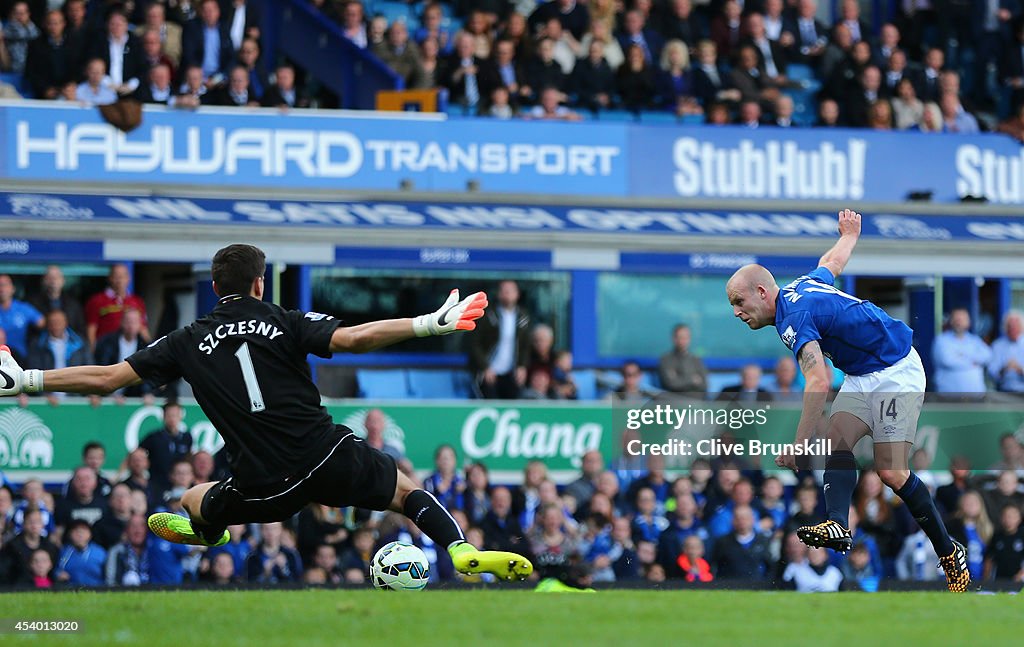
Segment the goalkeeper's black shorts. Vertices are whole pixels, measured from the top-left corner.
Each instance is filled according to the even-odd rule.
[[[337,438],[323,459],[316,465],[278,483],[254,487],[237,482],[233,477],[217,483],[205,494],[201,507],[201,517],[210,525],[227,525],[247,523],[264,523],[287,520],[311,502],[334,507],[354,506],[374,510],[386,510],[393,499],[397,484],[397,467],[394,459],[364,442],[345,426],[337,425]]]

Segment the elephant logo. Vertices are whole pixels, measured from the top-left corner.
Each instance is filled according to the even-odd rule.
[[[405,438],[405,432],[390,415],[384,413],[385,426],[382,436],[385,443],[394,447],[403,453],[406,453]],[[369,409],[360,409],[349,414],[342,422],[343,425],[348,427],[353,430],[358,437],[365,439],[367,434],[364,422]]]
[[[11,468],[50,468],[53,462],[53,433],[39,416],[31,412],[18,408],[9,408],[0,412],[0,466]]]

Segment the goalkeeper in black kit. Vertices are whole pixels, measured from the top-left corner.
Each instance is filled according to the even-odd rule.
[[[150,516],[148,526],[158,536],[176,543],[217,546],[229,541],[228,525],[286,520],[311,502],[335,507],[354,506],[405,513],[437,544],[446,546],[457,570],[466,574],[487,572],[503,579],[522,579],[532,574],[532,563],[518,554],[500,551],[482,551],[466,542],[462,529],[441,503],[398,471],[393,458],[367,445],[348,428],[334,423],[323,405],[306,360],[309,353],[328,358],[335,352],[367,352],[412,338],[474,330],[488,303],[482,291],[461,300],[455,289],[437,312],[412,319],[384,320],[348,327],[329,315],[289,311],[264,301],[265,254],[255,246],[238,244],[218,250],[212,262],[213,287],[220,299],[210,314],[160,339],[116,365],[75,367],[46,371],[21,369],[6,347],[0,347],[0,397],[45,391],[104,394],[145,381],[162,385],[182,377],[190,383],[200,407],[225,440],[232,476],[224,481],[203,483],[190,488],[181,500],[190,518],[162,512]]]

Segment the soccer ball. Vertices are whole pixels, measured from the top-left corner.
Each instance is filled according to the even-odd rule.
[[[421,549],[413,545],[397,541],[393,541],[380,548],[374,556],[369,569],[370,578],[376,588],[382,590],[422,590],[429,582],[429,564],[425,555]]]

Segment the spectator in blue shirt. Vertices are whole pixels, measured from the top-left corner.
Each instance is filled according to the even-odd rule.
[[[463,509],[463,493],[465,489],[465,482],[456,470],[456,456],[454,448],[450,445],[445,444],[438,447],[434,455],[435,471],[424,480],[424,489],[431,494],[448,510]]]
[[[709,535],[697,516],[698,508],[695,498],[690,494],[682,494],[677,497],[676,509],[669,519],[669,527],[659,536],[657,551],[658,561],[665,569],[667,575],[671,577],[682,577],[677,560],[683,548],[684,542],[689,536],[696,536],[705,542],[709,539]]]
[[[77,586],[100,586],[104,584],[104,571],[107,555],[106,549],[92,542],[92,531],[86,520],[76,520],[71,522],[66,534],[68,541],[59,556],[55,574],[57,581]]]
[[[646,541],[657,543],[661,533],[667,529],[669,524],[666,518],[657,512],[657,501],[653,490],[645,487],[638,490],[636,503],[638,511],[632,522],[632,537],[634,542]]]
[[[215,557],[222,553],[227,553],[232,559],[234,566],[234,577],[239,578],[245,577],[246,569],[246,561],[253,549],[249,539],[243,539],[246,533],[246,526],[242,524],[227,526],[231,536],[230,541],[222,546],[211,548],[206,552],[206,558],[212,566]]]
[[[752,505],[754,497],[753,487],[749,480],[744,478],[736,482],[731,491],[730,500],[723,505],[710,516],[707,523],[709,532],[712,538],[716,539],[729,533],[733,528],[733,520],[734,510],[739,507],[747,507]],[[760,514],[752,508],[751,510],[755,524],[760,524]]]
[[[40,513],[42,521],[42,536],[46,537],[55,530],[55,520],[52,512],[47,506],[44,496],[44,488],[42,482],[36,479],[29,479],[23,484],[20,496],[22,500],[15,506],[11,514],[14,534],[22,532],[25,512],[31,508],[37,509]]]
[[[0,274],[0,327],[5,331],[7,340],[6,344],[23,356],[27,355],[28,345],[28,335],[30,328],[41,329],[45,324],[43,316],[37,309],[25,302],[14,299],[15,287],[12,278],[7,274]]]
[[[1011,310],[1004,317],[1003,326],[1004,334],[993,343],[991,348],[992,356],[988,366],[988,372],[1000,391],[1017,392],[1024,392],[1024,328],[1024,315],[1019,311]]]
[[[92,356],[86,343],[72,330],[68,327],[66,314],[59,310],[54,310],[45,315],[46,329],[29,348],[28,364],[41,370],[48,370],[92,364]],[[67,396],[62,393],[45,393],[46,397],[51,404],[57,404]],[[89,396],[95,404],[99,404],[99,396]]]
[[[968,490],[960,496],[956,512],[953,519],[948,522],[947,526],[951,536],[965,546],[967,553],[968,569],[973,580],[980,581],[983,576],[985,551],[992,537],[994,530],[994,526],[987,513],[981,494],[975,490]]]
[[[949,329],[941,334],[933,343],[933,359],[935,366],[935,375],[936,391],[940,393],[961,394],[976,394],[985,392],[984,368],[991,358],[991,351],[981,338],[970,331],[971,322],[969,312],[963,308],[955,308],[949,314]]]

